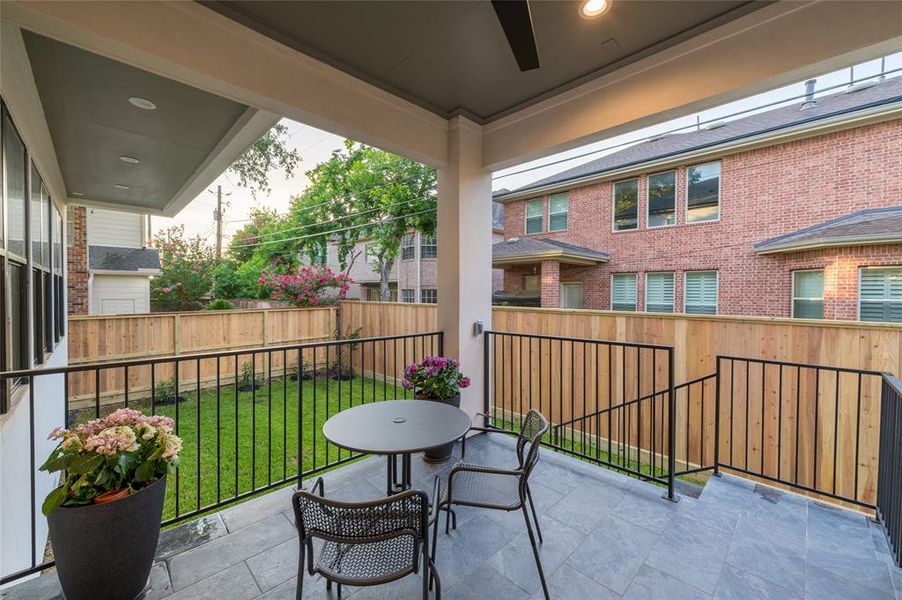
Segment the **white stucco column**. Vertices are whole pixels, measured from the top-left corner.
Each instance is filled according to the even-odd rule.
[[[449,119],[448,164],[438,170],[438,329],[444,332],[444,355],[459,358],[465,375],[470,377],[472,385],[462,392],[461,408],[472,415],[483,410],[483,335],[474,335],[474,324],[481,320],[487,329],[491,327],[491,173],[482,168],[482,127],[462,117]]]

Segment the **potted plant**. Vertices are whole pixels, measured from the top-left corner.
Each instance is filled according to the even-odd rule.
[[[60,441],[40,470],[50,472],[65,472],[61,485],[48,494],[41,508],[48,519],[49,531],[59,579],[66,598],[72,600],[89,599],[100,600],[131,599],[139,596],[146,585],[157,545],[165,495],[166,475],[177,466],[182,440],[173,433],[173,419],[163,416],[145,416],[140,411],[122,408],[104,418],[91,420],[71,430],[56,427],[48,438]]]
[[[456,359],[437,356],[428,356],[419,364],[411,364],[405,368],[402,386],[408,390],[412,390],[418,399],[440,402],[459,408],[460,404],[460,389],[470,386],[470,380],[460,372],[460,363]],[[446,460],[450,457],[453,450],[454,442],[426,450],[423,457],[430,462],[441,462]]]

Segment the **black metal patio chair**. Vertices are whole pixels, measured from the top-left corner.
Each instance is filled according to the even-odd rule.
[[[522,510],[545,598],[550,599],[536,540],[537,533],[538,543],[542,543],[542,536],[529,486],[529,478],[538,460],[542,436],[549,430],[549,423],[541,413],[531,409],[524,418],[519,432],[493,428],[473,427],[471,431],[475,430],[490,433],[504,433],[517,436],[516,451],[518,465],[516,469],[506,469],[460,462],[452,468],[443,487],[437,504],[433,523],[432,556],[433,562],[436,557],[439,517],[442,510],[446,512],[445,530],[447,534],[453,515],[452,506],[468,506],[507,511]],[[526,507],[527,503],[532,514],[532,521]],[[532,524],[533,520],[535,524],[535,533]],[[462,453],[465,457],[465,445]]]
[[[429,500],[426,492],[409,490],[388,497],[362,502],[343,502],[324,498],[322,478],[317,478],[309,490],[300,490],[293,495],[292,500],[299,536],[300,547],[296,599],[301,600],[306,559],[306,571],[311,575],[318,573],[326,580],[329,591],[336,582],[339,600],[342,593],[342,585],[369,586],[387,583],[414,573],[423,573],[423,600],[428,599],[430,589],[435,582],[435,600],[441,599],[441,581],[429,554]],[[320,539],[324,544],[314,559],[313,539]]]

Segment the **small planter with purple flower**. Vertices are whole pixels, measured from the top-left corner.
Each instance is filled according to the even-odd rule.
[[[460,370],[460,362],[453,358],[437,356],[428,356],[421,363],[408,365],[405,369],[402,385],[405,389],[413,391],[417,399],[439,402],[459,408],[460,404],[460,390],[466,388],[470,385],[470,379],[462,374]],[[454,442],[443,445],[424,451],[424,459],[430,462],[441,462],[447,460],[453,452]]]
[[[70,600],[130,600],[143,595],[158,543],[166,486],[166,476],[177,464],[182,442],[173,432],[173,419],[163,416],[145,416],[140,411],[122,408],[105,417],[79,425],[71,430],[56,428],[49,437],[60,441],[40,470],[53,473],[65,472],[61,485],[48,494],[42,507],[47,519],[59,580],[66,598]]]

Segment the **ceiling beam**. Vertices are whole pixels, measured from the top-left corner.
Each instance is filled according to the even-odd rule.
[[[902,13],[897,2],[812,1],[808,2],[783,1],[767,6],[680,44],[519,111],[484,126],[483,162],[486,168],[496,170],[696,112],[823,73],[899,51],[902,46]]]
[[[281,115],[327,131],[405,155],[438,167],[445,163],[447,150],[448,120],[279,43],[195,2],[108,2],[76,1],[4,2],[2,18],[37,33],[125,63],[273,114]]]

